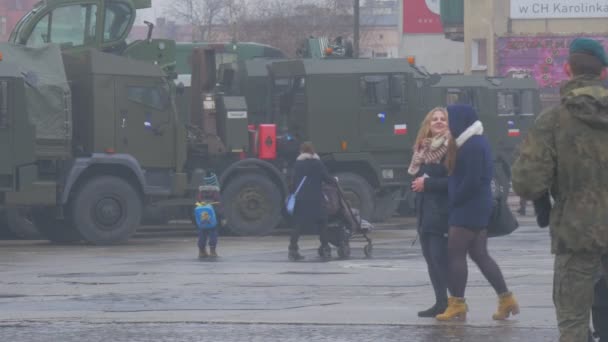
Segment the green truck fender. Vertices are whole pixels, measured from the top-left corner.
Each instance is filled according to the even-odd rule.
[[[67,204],[70,194],[77,186],[77,184],[92,175],[102,175],[106,174],[119,176],[126,179],[137,189],[143,194],[153,194],[148,191],[146,191],[144,173],[139,163],[133,156],[125,154],[111,154],[95,153],[90,157],[83,157],[74,159],[70,167],[68,167],[69,171],[65,173],[65,178],[62,183],[63,187],[62,193],[60,194],[61,204]]]

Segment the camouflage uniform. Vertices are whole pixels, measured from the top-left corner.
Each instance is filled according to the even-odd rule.
[[[521,152],[512,169],[512,182],[514,190],[521,197],[532,200],[538,199],[549,190],[555,201],[550,217],[552,252],[556,254],[555,261],[553,298],[556,309],[561,341],[575,342],[586,341],[588,337],[589,317],[593,299],[594,279],[601,268],[602,259],[608,255],[608,90],[603,87],[599,78],[584,74],[569,81],[561,90],[561,105],[548,110],[541,114],[522,145]]]

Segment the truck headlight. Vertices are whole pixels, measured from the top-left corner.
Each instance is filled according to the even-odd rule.
[[[382,171],[382,175],[383,179],[394,179],[394,170],[392,169],[383,169]]]

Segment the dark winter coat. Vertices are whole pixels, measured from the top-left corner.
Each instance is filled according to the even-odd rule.
[[[421,165],[420,169],[416,177],[421,177],[425,174],[429,176],[424,182],[424,192],[416,193],[416,206],[418,225],[418,229],[420,233],[425,233],[446,234],[448,231],[448,172],[443,163],[431,163]]]
[[[302,154],[297,159],[294,169],[294,180],[292,186],[292,194],[296,189],[305,175],[307,177],[296,198],[296,203],[294,215],[294,223],[304,225],[311,225],[327,219],[327,214],[325,209],[322,188],[323,183],[335,183],[334,179],[331,177],[322,161],[316,155]]]
[[[449,208],[449,226],[457,226],[477,230],[487,229],[493,208],[491,186],[493,175],[493,161],[490,146],[486,137],[480,134],[471,134],[471,128],[478,120],[477,115],[472,107],[468,105],[453,105],[448,107],[449,119],[449,126],[452,136],[456,138],[462,135],[468,138],[458,149],[455,167],[448,180]]]

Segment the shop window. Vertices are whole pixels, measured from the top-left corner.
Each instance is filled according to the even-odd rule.
[[[487,62],[488,58],[487,53],[487,43],[486,39],[477,39],[472,41],[472,55],[471,53],[472,61],[472,68],[475,70],[487,70]]]

